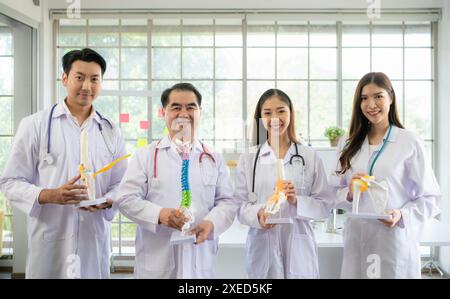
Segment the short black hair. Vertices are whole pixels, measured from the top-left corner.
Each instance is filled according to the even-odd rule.
[[[199,107],[201,104],[202,97],[200,93],[196,88],[195,86],[190,83],[178,83],[165,90],[164,91],[161,96],[161,103],[164,108],[167,106],[169,98],[171,92],[175,90],[180,91],[189,91],[193,92],[196,96]]]
[[[103,76],[106,70],[106,62],[104,58],[100,54],[93,50],[89,48],[85,48],[81,50],[73,50],[65,54],[62,58],[62,62],[64,73],[69,74],[73,63],[78,60],[89,62],[95,62],[101,67],[102,75]]]

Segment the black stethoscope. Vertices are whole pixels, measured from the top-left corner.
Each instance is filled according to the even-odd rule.
[[[305,189],[305,173],[306,165],[305,160],[303,156],[299,154],[298,148],[298,144],[296,142],[295,144],[295,149],[296,151],[294,155],[291,155],[289,162],[290,165],[293,165],[293,161],[297,160],[301,160],[302,164],[302,176],[300,189],[303,190]],[[255,192],[255,183],[256,171],[257,163],[262,145],[258,147],[255,158],[253,167],[252,176],[252,190],[249,194],[249,202],[253,204],[257,202],[257,195]]]
[[[51,109],[48,122],[47,135],[47,152],[45,158],[44,156],[44,161],[48,163],[50,165],[54,163],[54,159],[52,154],[51,153],[51,136],[52,118],[54,111],[54,110],[58,104],[55,104]],[[101,134],[104,140],[109,152],[113,155],[114,155],[114,153],[110,148],[103,134],[103,129],[100,123],[98,123],[98,126]],[[108,119],[102,117],[102,116],[97,110],[96,112],[98,116],[99,116],[102,121],[106,121],[113,130],[113,127],[111,123]]]
[[[150,183],[152,188],[159,188],[160,184],[159,185],[159,180],[157,176],[157,161],[159,149],[158,146],[160,144],[161,140],[161,138],[156,144],[154,152],[153,162],[154,160],[153,167],[153,176]],[[216,166],[216,162],[213,156],[206,149],[203,143],[201,142],[200,142],[202,146],[203,152],[200,154],[199,159],[199,164],[201,168],[203,164],[203,156],[205,156],[210,159],[213,163]]]

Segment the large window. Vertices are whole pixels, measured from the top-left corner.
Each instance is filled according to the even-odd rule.
[[[145,19],[102,19],[88,18],[76,20],[60,19],[55,21],[58,58],[57,78],[61,76],[60,57],[69,50],[87,46],[96,49],[107,59],[108,67],[104,82],[107,93],[97,99],[95,105],[98,110],[118,123],[124,131],[129,152],[133,152],[142,139],[150,141],[160,139],[164,134],[164,121],[159,117],[160,103],[159,96],[164,89],[177,82],[186,81],[194,83],[203,94],[201,138],[223,152],[238,150],[245,144],[249,121],[252,117],[257,100],[266,89],[276,87],[286,91],[293,101],[296,109],[297,132],[306,142],[316,147],[329,146],[324,134],[325,127],[336,125],[348,128],[354,91],[357,81],[368,71],[384,71],[393,81],[402,120],[406,127],[419,133],[426,141],[430,156],[433,152],[433,90],[434,34],[432,22],[416,22],[402,21],[386,23],[377,22],[307,21],[278,20],[247,18],[244,14],[237,17],[198,18],[184,15],[179,17],[159,15]],[[113,244],[115,254],[133,254],[134,225],[119,214],[113,222]],[[63,100],[65,93],[58,78],[57,82],[58,100]],[[120,114],[129,114],[129,122],[121,122]],[[148,129],[139,125],[147,119],[151,123]]]
[[[14,91],[13,87],[14,77],[14,58],[13,39],[11,30],[9,26],[0,22],[0,103],[0,173],[3,171],[12,143],[14,132],[13,128],[14,110]],[[3,245],[3,252],[0,252],[0,256],[12,254],[12,210],[8,202],[2,193],[0,191],[0,210],[2,210],[4,214],[3,232],[2,231],[0,226],[0,233],[3,233]]]

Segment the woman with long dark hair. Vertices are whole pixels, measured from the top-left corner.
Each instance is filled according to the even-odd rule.
[[[353,198],[353,181],[367,175],[373,176],[376,182],[383,182],[387,190],[385,214],[391,215],[391,219],[348,218],[345,224],[344,235],[344,253],[342,271],[342,278],[420,278],[421,273],[419,245],[420,229],[423,223],[439,213],[440,192],[430,162],[427,157],[425,146],[420,137],[404,128],[399,119],[396,104],[396,96],[390,80],[384,73],[374,72],[366,74],[359,82],[355,92],[349,135],[342,139],[338,147],[338,160],[336,172],[336,207],[351,210]],[[362,194],[359,211],[373,211],[373,204],[366,193]]]
[[[309,220],[327,218],[330,214],[330,210],[332,203],[330,189],[322,161],[311,148],[301,145],[296,136],[294,110],[289,96],[279,89],[270,89],[263,93],[258,102],[254,116],[255,123],[254,132],[254,141],[256,145],[251,152],[242,154],[239,160],[237,171],[235,189],[235,197],[243,203],[238,213],[238,218],[241,223],[250,226],[247,241],[247,271],[249,278],[315,278],[319,276],[318,270],[317,251],[314,235]],[[279,215],[292,219],[292,224],[268,224],[264,205],[274,192],[274,188],[277,178],[277,160],[285,168],[284,192],[287,199],[280,207]]]

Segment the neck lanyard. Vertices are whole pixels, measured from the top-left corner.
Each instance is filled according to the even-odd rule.
[[[371,164],[369,172],[369,174],[371,177],[373,173],[373,169],[377,160],[382,152],[385,146],[389,139],[390,135],[393,126],[394,125],[390,124],[389,130],[387,134],[386,138],[383,143],[382,146]]]

